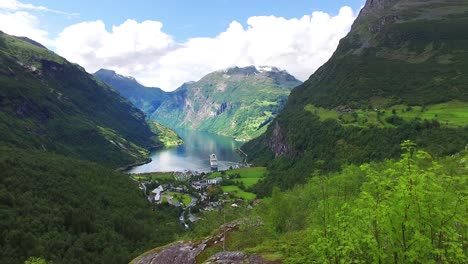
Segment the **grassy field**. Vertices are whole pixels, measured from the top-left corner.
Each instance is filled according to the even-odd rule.
[[[248,188],[252,187],[254,185],[258,182],[260,178],[242,178],[238,179],[235,179],[234,182],[242,182],[245,187]]]
[[[158,138],[160,142],[162,142],[165,147],[171,147],[181,145],[183,144],[183,140],[178,136],[176,132],[169,128],[162,125],[157,122],[153,121],[148,121],[148,123],[152,131],[157,134],[157,138]]]
[[[222,186],[223,192],[226,192],[234,196],[250,201],[254,200],[256,197],[256,195],[252,193],[241,190],[238,186],[233,185],[229,185],[227,186]]]
[[[310,104],[305,106],[305,110],[313,113],[319,116],[321,120],[331,119],[340,120],[344,126],[345,125],[371,126],[372,125],[380,127],[390,127],[394,126],[385,120],[394,115],[401,118],[406,121],[414,120],[415,118],[431,120],[437,120],[442,126],[455,127],[465,126],[468,125],[468,103],[459,101],[451,101],[449,102],[426,106],[425,107],[419,106],[396,105],[386,108],[367,110],[358,109],[353,113],[341,113],[335,110],[331,110],[315,106]]]
[[[168,181],[174,180],[173,172],[154,172],[150,173],[134,174],[133,174],[130,176],[137,180],[139,180],[146,181],[144,180],[151,181]]]
[[[191,202],[191,197],[187,194],[175,192],[167,192],[166,195],[172,196],[174,200],[183,203],[185,207],[186,206]]]
[[[259,181],[264,175],[266,171],[266,167],[252,167],[250,168],[246,168],[236,169],[230,170],[225,172],[225,175],[231,176],[232,175],[238,174],[242,177],[238,179],[234,179],[235,181],[244,182],[245,187],[249,187],[253,185]],[[211,178],[222,177],[223,175],[219,172],[214,172],[208,177]]]
[[[397,111],[398,115],[399,115],[405,119],[411,119],[417,117],[424,119],[434,119],[438,120],[441,124],[445,124],[449,126],[463,126],[468,125],[468,103],[464,102],[456,101],[451,102],[443,103],[426,107],[423,112],[422,107],[414,107],[412,111],[408,111],[402,112],[406,108],[403,106],[398,106],[399,108]]]

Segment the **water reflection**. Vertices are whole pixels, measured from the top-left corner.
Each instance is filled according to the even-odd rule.
[[[210,171],[209,160],[209,155],[214,152],[218,158],[218,166],[221,171],[236,163],[241,161],[240,156],[234,151],[242,145],[242,142],[237,142],[231,138],[203,132],[184,130],[176,130],[184,141],[184,145],[173,148],[156,151],[151,155],[152,162],[134,168],[129,171],[131,173],[140,173],[160,171],[182,171],[186,170],[199,171]]]

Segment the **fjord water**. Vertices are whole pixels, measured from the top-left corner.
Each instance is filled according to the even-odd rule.
[[[184,140],[184,144],[180,146],[158,150],[153,152],[150,157],[153,160],[149,163],[132,168],[129,173],[165,172],[170,171],[182,171],[187,170],[205,172],[210,170],[209,155],[213,153],[217,154],[219,170],[223,170],[235,165],[242,160],[235,150],[243,144],[231,138],[209,133],[189,130],[176,130],[177,134]]]

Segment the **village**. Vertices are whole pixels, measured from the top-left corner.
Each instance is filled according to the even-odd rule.
[[[158,205],[166,203],[173,206],[181,208],[179,220],[187,229],[189,224],[196,222],[203,217],[203,213],[209,211],[218,210],[225,206],[229,206],[235,208],[242,206],[247,207],[251,207],[254,202],[256,197],[252,190],[252,186],[261,179],[266,171],[264,167],[249,167],[248,164],[240,163],[230,167],[226,170],[218,170],[216,155],[212,154],[210,157],[210,164],[211,172],[202,172],[186,170],[182,172],[158,172],[138,174],[132,174],[131,177],[139,183],[139,187],[142,191],[148,201],[157,210]]]

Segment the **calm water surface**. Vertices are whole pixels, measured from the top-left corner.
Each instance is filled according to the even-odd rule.
[[[209,154],[216,153],[218,160],[218,166],[220,170],[226,169],[242,160],[235,150],[241,146],[243,142],[237,142],[231,138],[203,132],[184,130],[177,130],[177,132],[184,141],[183,145],[177,147],[159,150],[154,152],[150,156],[152,160],[150,163],[135,167],[128,171],[131,173],[139,173],[169,171],[180,171],[189,170],[202,172],[210,171],[209,160]]]

